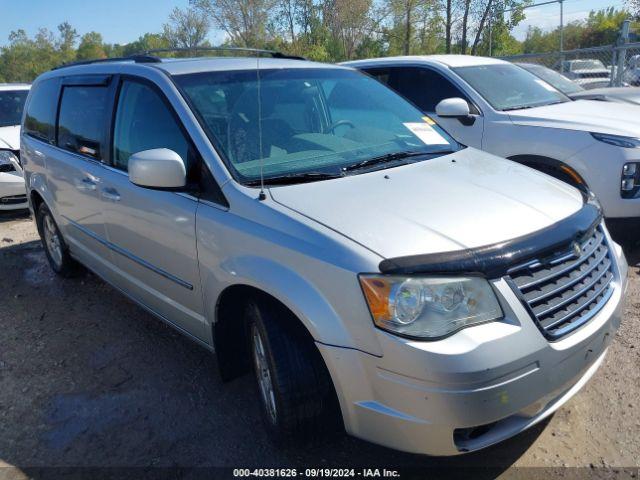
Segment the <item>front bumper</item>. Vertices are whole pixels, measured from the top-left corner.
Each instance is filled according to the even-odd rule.
[[[0,173],[0,211],[5,210],[11,210],[24,209],[28,208],[28,205],[24,180],[20,174],[16,172],[9,172],[7,173]]]
[[[503,279],[494,282],[505,314],[504,320],[471,327],[443,340],[432,342],[411,341],[380,331],[378,335],[384,356],[377,357],[359,351],[318,344],[335,384],[347,432],[359,438],[407,452],[434,455],[454,455],[483,448],[513,436],[549,416],[575,394],[589,379],[599,367],[620,324],[627,271],[623,254],[617,250],[618,269],[612,297],[592,320],[560,341],[550,342],[544,338],[516,296]]]
[[[613,146],[597,141],[588,148],[581,151],[565,162],[576,170],[586,182],[590,190],[595,193],[603,209],[604,217],[609,218],[640,218],[640,197],[634,198],[623,198],[621,192],[622,170],[625,163],[640,163],[640,149],[626,149]]]

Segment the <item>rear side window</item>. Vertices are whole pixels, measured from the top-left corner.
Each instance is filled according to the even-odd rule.
[[[126,80],[122,85],[118,101],[114,132],[113,166],[127,172],[129,159],[132,154],[151,149],[166,148],[174,151],[182,158],[189,172],[193,163],[190,152],[190,144],[179,125],[166,104],[156,91],[144,84]]]
[[[39,82],[32,89],[31,96],[27,108],[24,126],[24,132],[28,135],[45,142],[53,144],[55,140],[55,118],[58,101],[59,79],[50,79]]]
[[[58,136],[57,140],[58,146],[67,150],[96,159],[101,160],[105,151],[105,139],[108,126],[107,120],[108,110],[108,88],[101,86],[65,86],[62,95],[58,124]]]

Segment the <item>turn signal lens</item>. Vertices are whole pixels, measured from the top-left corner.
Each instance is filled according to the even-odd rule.
[[[371,277],[361,277],[360,282],[372,316],[381,320],[390,320],[391,316],[389,311],[390,283],[383,278]]]

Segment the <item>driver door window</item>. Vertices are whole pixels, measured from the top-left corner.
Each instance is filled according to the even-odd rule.
[[[146,150],[160,148],[166,148],[174,151],[179,154],[185,163],[188,173],[191,165],[190,145],[179,125],[163,100],[153,89],[142,83],[131,81],[124,81],[120,91],[115,122],[113,147],[113,166],[124,171],[128,171],[128,161],[132,154]]]
[[[433,119],[459,142],[464,145],[481,148],[483,139],[484,119],[481,115],[476,116],[473,124],[464,124],[455,118],[442,118],[435,115],[436,105],[445,99],[457,97],[469,102],[471,113],[478,115],[477,110],[464,93],[448,79],[434,70],[428,68],[414,67],[398,68],[400,67],[390,68],[389,81],[389,86],[395,90],[413,103],[422,111],[429,114]]]
[[[431,113],[435,112],[436,105],[445,99],[457,97],[468,100],[463,92],[449,80],[434,70],[416,67],[409,67],[407,68],[396,68],[392,69],[389,80],[389,86],[410,100],[423,111]]]

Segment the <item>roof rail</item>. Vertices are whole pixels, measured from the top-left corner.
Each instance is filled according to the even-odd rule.
[[[158,63],[162,61],[159,57],[145,54],[134,54],[134,55],[123,57],[115,57],[100,59],[94,59],[71,62],[65,63],[61,65],[57,66],[52,69],[53,70],[74,66],[85,65],[100,63],[116,62],[121,61],[132,61],[136,63]]]
[[[285,54],[281,52],[271,50],[239,47],[194,47],[192,48],[170,48],[152,49],[144,51],[140,55],[146,56],[159,53],[180,52],[191,52],[195,53],[199,51],[217,51],[240,52],[269,55],[275,58],[302,60],[306,60],[306,58],[299,56]]]

